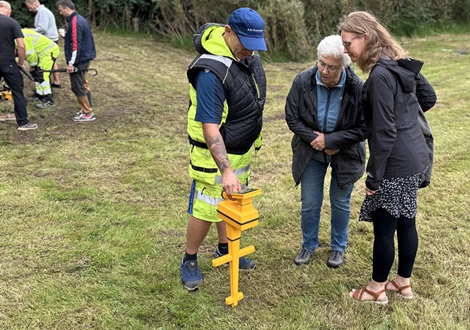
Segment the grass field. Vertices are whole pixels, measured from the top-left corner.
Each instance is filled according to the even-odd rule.
[[[468,210],[470,199],[470,99],[469,56],[452,52],[457,49],[470,50],[470,35],[441,35],[420,39],[404,39],[402,43],[412,56],[425,61],[424,73],[436,89],[439,102],[427,115],[435,136],[435,167],[432,185],[420,192],[417,220],[420,244],[412,281],[415,297],[412,301],[403,301],[390,294],[390,303],[383,307],[358,303],[349,298],[348,292],[367,283],[370,279],[373,234],[371,224],[356,221],[364,194],[363,179],[358,182],[353,193],[349,244],[344,267],[333,271],[326,266],[329,250],[329,204],[325,201],[320,232],[321,244],[309,266],[297,267],[291,262],[300,245],[300,197],[291,177],[290,133],[284,120],[284,101],[295,75],[314,63],[267,63],[268,97],[265,112],[264,145],[253,164],[252,187],[263,188],[263,194],[254,199],[260,214],[260,225],[243,233],[242,246],[255,245],[256,251],[250,256],[258,263],[255,271],[241,274],[239,286],[245,297],[235,309],[225,305],[225,299],[230,293],[227,267],[211,268],[211,258],[216,242],[215,230],[210,232],[199,253],[199,262],[206,281],[197,293],[189,293],[180,285],[179,264],[184,248],[187,215],[186,210],[190,182],[187,174],[188,150],[186,130],[187,93],[186,68],[195,53],[175,49],[144,36],[117,36],[96,32],[98,57],[92,64],[100,73],[91,79],[97,121],[90,123],[75,123],[70,119],[78,109],[69,87],[68,76],[62,75],[63,89],[56,91],[57,108],[38,111],[29,103],[30,120],[40,125],[37,131],[17,132],[15,122],[0,123],[1,178],[0,183],[0,329],[468,329],[470,307],[470,218]],[[0,102],[1,111],[11,111],[11,103]],[[33,88],[28,81],[26,93]]]

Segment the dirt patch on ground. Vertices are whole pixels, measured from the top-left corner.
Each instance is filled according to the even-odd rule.
[[[74,114],[80,110],[79,106],[73,93],[70,88],[69,77],[63,73],[61,82],[62,88],[53,90],[56,107],[51,108],[39,109],[35,105],[39,102],[33,102],[31,95],[34,90],[33,82],[25,81],[24,93],[28,101],[28,115],[29,121],[38,124],[39,128],[32,131],[18,131],[16,121],[0,121],[0,144],[31,144],[38,143],[51,138],[65,138],[76,137],[78,142],[85,126],[90,126],[105,130],[110,128],[116,120],[124,120],[127,116],[131,122],[133,118],[146,117],[151,113],[153,108],[151,104],[147,104],[142,96],[131,90],[127,92],[115,88],[113,83],[108,82],[109,78],[105,74],[90,78],[94,111],[97,118],[94,122],[77,123],[72,120]],[[14,101],[0,101],[0,112],[14,114]],[[175,99],[160,98],[158,103],[161,108],[175,107]],[[185,108],[184,102],[181,102],[181,108]]]

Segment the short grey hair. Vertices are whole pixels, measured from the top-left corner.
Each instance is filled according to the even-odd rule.
[[[348,54],[344,52],[344,48],[341,37],[338,35],[332,35],[324,38],[318,45],[317,52],[318,60],[320,56],[327,57],[333,57],[337,59],[341,59],[341,65],[344,67],[350,66],[351,60]]]

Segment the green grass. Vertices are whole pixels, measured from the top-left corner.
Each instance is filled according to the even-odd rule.
[[[216,241],[215,229],[210,232],[199,253],[205,283],[197,293],[188,293],[180,284],[179,261],[184,249],[187,216],[186,209],[190,182],[187,174],[188,150],[186,131],[187,91],[186,68],[195,53],[176,49],[150,38],[95,32],[99,57],[91,65],[99,70],[99,75],[90,79],[97,119],[94,123],[74,123],[70,120],[77,108],[66,75],[62,76],[63,89],[56,91],[58,108],[37,111],[32,103],[29,107],[30,119],[41,127],[36,131],[18,132],[14,122],[0,123],[0,145],[2,176],[0,183],[1,222],[0,229],[0,329],[401,329],[466,329],[469,322],[470,258],[470,220],[467,209],[470,201],[470,113],[468,109],[470,81],[466,72],[470,55],[460,55],[449,50],[461,49],[470,50],[470,36],[451,34],[400,40],[412,56],[425,61],[424,72],[437,91],[439,103],[427,115],[436,139],[435,168],[431,186],[420,192],[418,222],[420,244],[412,281],[416,296],[413,301],[401,301],[391,294],[389,305],[383,307],[353,302],[348,295],[349,290],[366,284],[370,278],[373,231],[370,224],[356,221],[363,197],[363,178],[358,182],[353,193],[349,244],[344,267],[333,271],[326,266],[329,249],[329,204],[325,201],[322,217],[319,249],[308,267],[295,267],[292,260],[300,245],[300,191],[294,187],[291,175],[290,133],[283,116],[285,98],[296,74],[314,63],[314,59],[306,63],[267,64],[268,99],[265,111],[264,146],[254,160],[252,186],[262,188],[264,193],[254,199],[260,214],[260,225],[243,233],[242,246],[255,245],[256,251],[250,256],[257,261],[257,271],[240,274],[239,288],[245,296],[234,309],[224,304],[230,293],[227,267],[211,268],[211,258]],[[11,111],[11,103],[0,102],[2,111]]]

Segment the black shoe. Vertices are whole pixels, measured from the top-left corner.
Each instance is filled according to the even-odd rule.
[[[60,89],[61,88],[63,87],[61,86],[59,82],[59,84],[51,83],[51,87]]]

